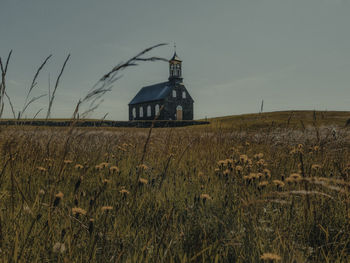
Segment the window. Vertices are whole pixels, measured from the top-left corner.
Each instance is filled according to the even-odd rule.
[[[176,98],[176,94],[177,96],[176,91],[177,90],[173,90],[172,93],[173,97]]]
[[[147,107],[147,117],[151,117],[151,107],[149,104]]]
[[[185,99],[186,99],[186,92],[184,90],[182,93],[182,98]]]
[[[136,109],[135,106],[132,110],[132,115],[134,120],[136,117]]]
[[[143,107],[141,106],[139,110],[139,117],[142,118],[143,116]]]
[[[158,116],[159,115],[160,107],[157,103],[155,106],[155,115]]]

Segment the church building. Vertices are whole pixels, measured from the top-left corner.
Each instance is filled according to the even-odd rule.
[[[193,120],[193,105],[194,101],[183,84],[182,71],[182,62],[177,55],[175,51],[173,56],[169,62],[169,76],[168,81],[148,86],[143,87],[129,103],[129,120],[153,120],[157,117],[158,120]]]

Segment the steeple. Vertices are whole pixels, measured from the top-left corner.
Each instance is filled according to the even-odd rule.
[[[174,53],[173,57],[169,60],[169,81],[181,82],[182,80],[182,62],[178,56],[177,55],[176,50],[176,46],[174,43]]]

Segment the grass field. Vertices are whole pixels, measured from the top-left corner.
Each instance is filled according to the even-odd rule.
[[[350,262],[350,129],[345,125],[350,116],[350,112],[330,112],[296,111],[231,116],[212,119],[209,125],[180,128],[145,129],[127,128],[96,128],[0,127],[0,262],[248,262]]]

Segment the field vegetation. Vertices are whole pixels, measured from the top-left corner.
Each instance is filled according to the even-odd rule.
[[[78,128],[74,124],[98,107],[103,95],[109,91],[123,69],[141,62],[163,60],[156,57],[143,57],[159,44],[145,50],[129,60],[116,66],[101,78],[84,97],[77,102],[72,118],[72,127],[0,126],[0,262],[350,262],[350,132],[347,127],[349,112],[321,112],[303,111],[266,113],[223,117],[210,120],[211,124],[182,128],[140,129],[134,128]],[[51,56],[47,57],[38,69],[27,94],[23,108],[18,113],[6,91],[6,75],[11,55],[11,51],[5,62],[0,61],[1,76],[0,91],[0,118],[6,101],[11,108],[13,119],[22,120],[27,108],[46,94],[32,97],[32,91],[36,88],[38,75]],[[49,102],[45,120],[50,120],[55,94],[66,64],[69,59],[68,54],[53,88],[49,92]],[[35,120],[42,109],[33,116]]]
[[[350,193],[349,130],[345,127],[346,117],[341,126],[323,121],[321,115],[334,116],[338,113],[303,112],[304,118],[299,118],[292,127],[283,127],[272,124],[287,122],[291,112],[274,119],[274,114],[256,114],[251,122],[252,115],[227,118],[213,120],[210,125],[180,128],[145,129],[127,128],[86,128],[2,127],[0,133],[1,150],[0,155],[0,257],[2,262],[227,262],[348,262],[350,250]],[[266,123],[257,128],[255,124]],[[303,128],[300,121],[305,123]]]

